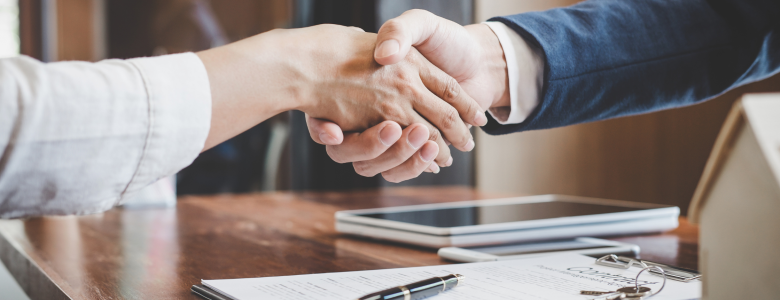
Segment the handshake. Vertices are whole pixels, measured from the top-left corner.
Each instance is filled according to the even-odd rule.
[[[369,177],[381,174],[387,181],[398,182],[419,176],[423,171],[438,173],[441,167],[451,166],[453,162],[448,144],[461,151],[470,151],[476,146],[469,130],[470,126],[484,126],[488,122],[484,110],[502,104],[509,106],[506,64],[501,46],[496,36],[487,25],[481,24],[464,27],[423,10],[412,10],[385,23],[377,34],[365,33],[358,29],[324,25],[311,28],[312,31],[323,31],[315,35],[334,46],[327,53],[349,48],[349,53],[338,58],[343,62],[340,69],[333,75],[333,82],[324,86],[313,99],[319,99],[310,108],[302,109],[307,115],[307,123],[312,138],[315,142],[326,145],[329,156],[338,163],[352,163],[358,174]]]
[[[383,25],[378,34],[368,33],[356,28],[333,25],[322,25],[299,29],[278,29],[221,47],[198,53],[208,72],[212,96],[211,132],[206,142],[205,150],[276,114],[293,109],[305,112],[311,136],[315,142],[326,145],[330,158],[340,163],[352,163],[357,173],[364,176],[374,176],[381,173],[387,181],[398,182],[419,176],[424,171],[436,173],[453,163],[448,144],[461,151],[471,151],[475,145],[469,129],[473,126],[483,126],[487,123],[486,110],[492,107],[510,107],[506,60],[498,36],[485,24],[462,26],[422,10],[411,10]]]

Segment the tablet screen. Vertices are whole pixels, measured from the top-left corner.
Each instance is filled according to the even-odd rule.
[[[644,208],[625,207],[573,202],[552,201],[546,202],[521,203],[502,205],[464,207],[414,211],[366,214],[359,214],[358,216],[416,224],[421,225],[446,228],[451,227],[479,225],[534,220],[564,217],[614,213],[643,210]]]

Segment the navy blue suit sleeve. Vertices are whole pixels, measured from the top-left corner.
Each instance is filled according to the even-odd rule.
[[[550,128],[648,112],[694,104],[714,97],[738,86],[769,77],[780,70],[780,39],[778,27],[780,20],[780,0],[591,0],[570,7],[494,18],[490,20],[503,22],[531,43],[538,45],[544,51],[546,63],[541,102],[525,121],[519,124],[501,125],[491,118],[483,129],[490,134],[501,134],[520,131]]]

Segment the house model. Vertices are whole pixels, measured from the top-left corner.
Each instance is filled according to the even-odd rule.
[[[780,299],[780,94],[754,94],[743,96],[733,107],[717,139],[691,203],[689,217],[692,222],[700,224],[699,268],[703,276],[702,299]]]

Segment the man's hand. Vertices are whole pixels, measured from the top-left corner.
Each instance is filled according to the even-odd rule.
[[[463,89],[485,109],[499,105],[502,101],[508,103],[509,98],[506,69],[506,63],[503,56],[503,51],[497,37],[487,25],[481,24],[469,25],[465,27],[424,10],[415,9],[408,11],[396,18],[387,21],[379,30],[374,57],[379,64],[386,65],[396,64],[415,48],[432,63],[457,80]]]
[[[379,31],[374,56],[378,63],[386,65],[397,63],[415,48],[432,63],[457,80],[465,92],[475,99],[482,108],[509,106],[509,94],[506,66],[501,45],[492,30],[483,24],[471,25],[464,27],[423,10],[410,10],[400,16],[385,23]],[[396,182],[414,178],[427,168],[408,162],[421,156],[424,151],[432,151],[427,148],[413,152],[412,149],[384,143],[377,139],[333,139],[329,141],[315,138],[318,143],[327,145],[329,156],[339,162],[352,162],[359,174],[369,177],[381,172],[387,180]],[[334,124],[327,122],[310,122],[309,127],[312,137],[321,135],[340,136],[340,129]],[[438,172],[438,169],[431,168],[426,171]],[[445,166],[452,165],[451,159]],[[402,138],[397,144],[405,142]]]
[[[346,131],[363,131],[386,120],[392,120],[405,127],[415,124],[424,124],[427,139],[437,142],[439,151],[433,151],[437,163],[443,167],[451,157],[444,138],[460,151],[471,151],[475,145],[467,125],[484,125],[487,121],[482,108],[464,92],[454,79],[433,65],[415,50],[411,50],[397,64],[385,66],[377,64],[373,57],[377,35],[334,25],[321,25],[294,31],[296,38],[308,41],[300,46],[306,55],[295,55],[295,51],[291,50],[294,57],[299,57],[300,62],[289,66],[294,69],[301,65],[299,80],[306,81],[311,88],[304,90],[302,99],[309,99],[298,108],[313,118],[332,121]],[[430,165],[431,158],[425,162]],[[466,114],[462,119],[459,114]],[[313,69],[308,66],[319,66]],[[415,145],[417,149],[423,145]]]
[[[364,131],[389,119],[411,130],[401,135],[409,140],[413,148],[425,150],[415,166],[435,163],[444,167],[450,159],[448,141],[462,151],[469,151],[475,146],[467,125],[484,125],[487,121],[481,107],[462,90],[456,80],[432,64],[414,49],[397,64],[385,66],[376,63],[373,57],[377,35],[338,25],[320,25],[307,28],[269,31],[234,43],[197,53],[208,73],[212,97],[211,127],[204,146],[205,150],[280,112],[294,109],[301,110],[311,117],[330,121],[348,131]],[[320,135],[326,142],[337,135]],[[426,146],[428,139],[437,146]],[[362,174],[374,170],[368,167]],[[466,117],[461,118],[459,114],[464,112]],[[418,140],[424,134],[426,140]]]

